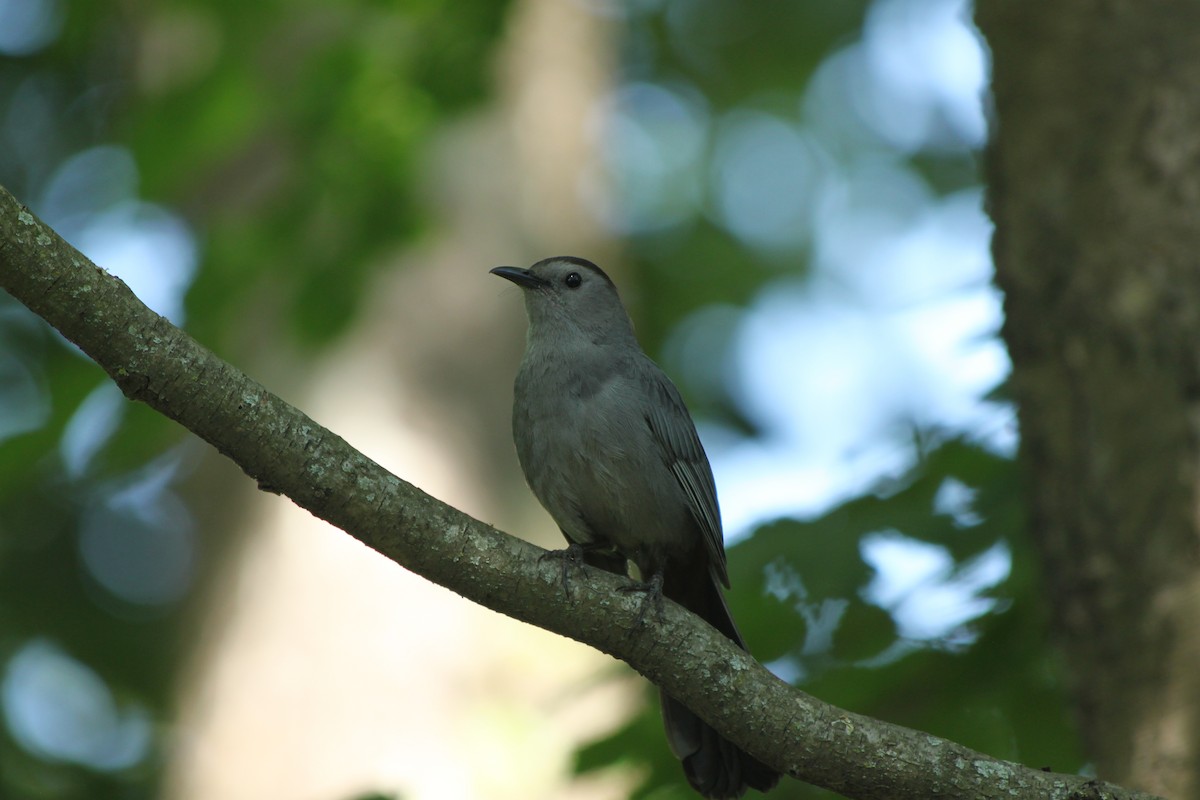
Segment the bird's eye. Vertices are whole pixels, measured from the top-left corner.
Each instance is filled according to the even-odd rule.
[[[565,275],[564,282],[567,287],[573,289],[579,287],[582,282],[581,276],[576,272],[572,272]]]

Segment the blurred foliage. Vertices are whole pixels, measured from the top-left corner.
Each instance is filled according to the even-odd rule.
[[[166,71],[140,76],[153,96],[132,98],[114,132],[136,152],[147,194],[181,206],[204,229],[209,256],[187,299],[197,337],[219,343],[238,318],[267,299],[279,320],[305,342],[317,344],[339,333],[354,315],[365,277],[384,251],[421,230],[423,213],[412,197],[414,171],[421,144],[448,116],[483,97],[487,78],[486,61],[507,5],[479,0],[462,3],[363,2],[345,3],[175,4],[140,19],[144,49],[165,48],[196,38],[212,42],[191,57],[208,63],[174,65],[171,58],[161,59]]]
[[[695,3],[629,4],[643,11],[630,13],[623,37],[622,80],[683,86],[700,93],[707,113],[713,117],[732,110],[759,109],[792,112],[813,72],[829,53],[860,30],[868,3],[861,1],[822,0],[800,3],[778,0],[747,5],[727,0],[704,0]],[[632,237],[631,255],[639,268],[630,271],[641,280],[640,290],[654,301],[641,309],[638,332],[647,349],[654,352],[677,322],[691,312],[713,302],[744,304],[775,272],[770,267],[803,272],[805,261],[799,253],[787,254],[773,264],[769,254],[754,252],[714,222],[710,214],[698,212],[680,225],[639,232]]]
[[[253,358],[282,331],[309,348],[332,340],[354,317],[366,277],[384,253],[420,234],[425,220],[413,196],[416,161],[431,132],[486,96],[489,60],[508,7],[504,2],[241,2],[83,3],[29,0],[27,18],[6,9],[5,23],[48,32],[45,46],[23,51],[16,29],[2,38],[13,51],[0,58],[0,182],[67,236],[86,235],[87,220],[124,208],[160,205],[184,217],[203,257],[186,297],[186,328],[226,358]],[[0,798],[156,797],[168,708],[194,585],[213,555],[192,537],[192,521],[170,485],[193,461],[177,426],[141,405],[105,407],[103,373],[6,296],[0,300],[0,658]],[[117,142],[132,155],[136,174],[114,181],[113,172],[83,173],[70,191],[61,191],[71,157]],[[138,536],[156,528],[172,535],[169,553],[161,536]],[[175,564],[175,586],[163,583],[166,564]]]
[[[508,5],[487,0],[408,3],[392,0],[61,4],[41,0],[59,31],[46,47],[0,59],[0,182],[38,212],[63,162],[87,148],[119,141],[136,162],[135,197],[180,213],[200,241],[201,262],[186,297],[186,328],[227,358],[260,357],[264,330],[286,330],[296,343],[313,348],[330,341],[353,320],[366,279],[387,251],[420,235],[426,220],[411,190],[422,145],[440,126],[485,96],[490,60]],[[1016,464],[968,438],[919,430],[916,462],[906,473],[813,519],[773,521],[730,549],[733,611],[756,655],[814,695],[857,711],[943,735],[997,756],[1070,771],[1081,761],[1066,715],[1058,666],[1048,650],[1036,593],[1033,557],[1023,532]],[[88,536],[129,536],[166,518],[187,529],[168,484],[190,464],[176,426],[139,405],[94,416],[113,425],[74,470],[65,444],[85,402],[103,406],[104,374],[5,297],[0,298],[0,507],[0,695],[8,724],[0,726],[0,797],[150,797],[156,794],[167,711],[189,594],[135,603],[96,576]],[[813,265],[810,244],[754,248],[721,221],[711,189],[717,147],[710,133],[742,110],[800,117],[806,88],[827,61],[861,34],[873,4],[865,0],[665,1],[595,6],[621,20],[619,84],[670,87],[705,131],[686,169],[696,193],[664,196],[671,216],[624,227],[640,333],[649,352],[664,354],[672,332],[693,313],[720,303],[740,313],[769,286],[803,281]],[[949,554],[951,581],[999,549],[1012,560],[1009,575],[981,594],[981,612],[941,637],[906,636],[899,614],[869,591],[876,574],[863,545],[878,536],[901,536]],[[98,735],[143,733],[151,738],[134,758],[85,740],[67,755],[13,733],[14,696],[36,690],[13,685],[18,663],[100,688],[75,711]],[[633,763],[645,777],[634,797],[690,797],[662,735],[656,701],[625,726],[579,753],[580,772]],[[937,196],[978,183],[972,147],[908,148],[846,136],[831,157],[845,160],[855,147],[903,164]],[[691,381],[679,381],[693,409],[738,436],[756,437],[761,427],[726,384]],[[99,182],[88,187],[78,213],[99,214],[129,197]],[[970,492],[970,513],[950,513],[938,499],[949,482]],[[786,780],[772,797],[828,797],[826,793]],[[114,502],[149,487],[156,490],[149,506]],[[195,542],[190,586],[210,555]],[[730,352],[731,324],[716,350]]]

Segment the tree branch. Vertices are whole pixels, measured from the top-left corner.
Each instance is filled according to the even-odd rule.
[[[856,798],[1114,798],[1146,800],[1151,796],[1075,776],[1049,773],[994,759],[943,739],[838,709],[787,685],[702,621],[668,600],[663,622],[638,625],[639,599],[617,590],[624,582],[615,575],[592,569],[563,596],[558,565],[539,563],[542,550],[457,511],[400,480],[215,355],[141,303],[121,281],[94,265],[0,187],[0,286],[73,341],[111,376],[130,399],[144,402],[213,445],[267,490],[281,494],[402,566],[491,609],[585,643],[622,660],[691,707],[724,734],[767,763],[799,779]]]

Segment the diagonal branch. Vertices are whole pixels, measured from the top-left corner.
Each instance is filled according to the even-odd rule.
[[[1075,776],[1049,773],[994,759],[943,739],[838,709],[787,685],[706,624],[668,600],[662,623],[636,625],[640,603],[618,589],[625,581],[604,571],[590,569],[586,580],[574,581],[569,598],[561,590],[558,567],[537,560],[543,551],[445,505],[398,478],[216,356],[141,303],[121,281],[94,265],[0,187],[0,285],[77,345],[103,368],[130,399],[144,402],[216,447],[267,490],[281,494],[402,566],[491,609],[585,643],[622,660],[681,700],[746,750],[796,778],[857,798],[1101,798],[1149,800],[1151,796]]]

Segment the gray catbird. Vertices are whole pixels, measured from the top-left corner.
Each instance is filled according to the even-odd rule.
[[[572,257],[553,257],[526,268],[498,267],[490,271],[522,287],[529,321],[527,345],[515,384],[513,431],[521,467],[535,495],[557,523],[571,546],[564,553],[625,576],[628,560],[635,563],[648,590],[682,604],[745,649],[745,645],[725,603],[720,584],[729,585],[718,504],[710,465],[677,388],[641,349],[612,280],[592,262]],[[776,784],[780,775],[724,738],[674,698],[662,692],[662,710],[669,743],[693,788],[708,798],[737,798],[750,786],[764,792]]]

